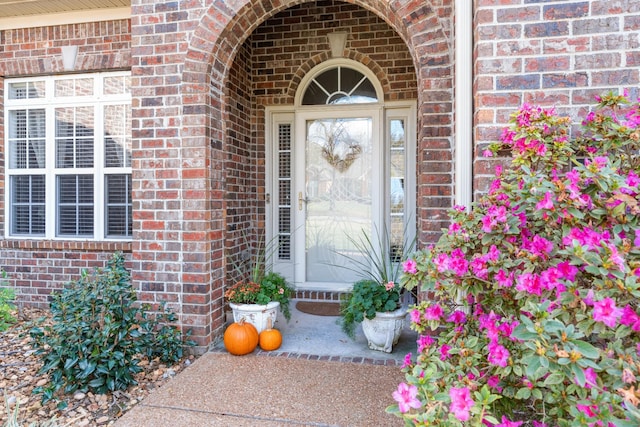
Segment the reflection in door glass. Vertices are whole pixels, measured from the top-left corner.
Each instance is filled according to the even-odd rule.
[[[348,237],[361,236],[363,229],[370,237],[372,226],[372,120],[368,118],[350,118],[346,119],[324,119],[307,121],[306,130],[306,279],[312,282],[354,282],[359,276],[348,268],[357,269],[348,259],[362,257]]]

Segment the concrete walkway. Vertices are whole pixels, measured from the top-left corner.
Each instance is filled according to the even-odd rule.
[[[288,322],[279,317],[275,326],[283,332],[283,346],[273,353],[258,350],[247,356],[231,356],[221,346],[202,356],[170,382],[154,392],[115,423],[115,427],[210,426],[286,426],[292,425],[315,426],[403,426],[401,419],[385,413],[385,408],[394,402],[391,395],[404,378],[400,368],[406,352],[415,351],[416,335],[407,328],[391,354],[369,350],[361,331],[357,333],[356,340],[351,340],[342,333],[335,317],[314,316],[298,312],[292,300],[292,319]]]

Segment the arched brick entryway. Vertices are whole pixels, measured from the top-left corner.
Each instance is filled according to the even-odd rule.
[[[186,326],[194,326],[200,343],[205,345],[221,334],[224,320],[222,291],[225,277],[225,240],[230,229],[237,226],[227,221],[230,215],[238,215],[233,199],[229,197],[226,165],[232,153],[229,132],[234,108],[242,110],[243,106],[227,106],[229,85],[240,87],[242,83],[233,81],[234,62],[243,49],[244,42],[264,21],[284,10],[308,2],[255,0],[251,1],[217,1],[206,13],[194,32],[185,61],[181,88],[183,121],[181,130],[182,158],[182,192],[189,211],[195,213],[183,222],[182,240],[183,252],[190,254],[192,259],[184,260],[182,277],[183,297],[201,301],[200,307],[208,307],[209,313],[193,313],[183,310],[182,317]],[[451,146],[453,78],[451,27],[453,22],[451,4],[434,6],[428,1],[413,2],[397,1],[356,1],[343,2],[356,5],[382,18],[406,44],[416,71],[418,107],[417,127],[418,159],[417,217],[420,242],[429,242],[437,236],[445,220],[445,210],[452,205],[452,187],[453,171]],[[290,98],[304,71],[301,67],[299,75],[294,75],[289,89],[284,91]],[[305,65],[310,68],[321,58],[316,58]]]

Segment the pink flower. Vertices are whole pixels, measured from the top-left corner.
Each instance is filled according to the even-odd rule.
[[[474,403],[470,395],[470,390],[466,387],[460,388],[452,387],[449,391],[449,395],[451,400],[451,404],[449,410],[457,419],[461,421],[465,421],[469,420],[470,416],[469,410],[473,407]]]
[[[513,284],[513,274],[511,273],[507,274],[503,269],[501,269],[496,273],[495,277],[494,277],[498,284],[498,286],[508,288],[512,286]]]
[[[597,411],[598,407],[595,405],[588,405],[578,404],[577,403],[576,408],[577,409],[585,414],[590,417],[593,417],[597,415]]]
[[[465,257],[464,253],[459,249],[455,249],[452,253],[448,264],[448,268],[452,270],[457,276],[464,276],[468,272],[468,268],[469,264]]]
[[[587,293],[587,295],[583,298],[583,302],[587,305],[589,306],[593,306],[594,305],[593,296],[594,298],[594,293],[592,289],[590,289]]]
[[[425,320],[440,320],[444,313],[442,308],[439,304],[435,304],[428,307],[425,311],[424,316]]]
[[[448,322],[452,322],[458,324],[462,324],[466,322],[466,314],[459,310],[457,310],[450,314],[450,315],[447,319]]]
[[[418,391],[417,387],[412,385],[408,385],[404,382],[399,384],[398,388],[392,395],[394,399],[398,403],[399,409],[401,413],[405,413],[409,411],[413,408],[417,409],[421,407],[421,403],[417,396]]]
[[[404,273],[411,274],[416,274],[417,272],[417,263],[412,259],[407,259],[403,264],[403,269]]]
[[[445,253],[439,253],[433,260],[433,262],[436,267],[438,272],[443,272],[449,269],[449,256]]]
[[[620,324],[631,327],[636,332],[640,331],[640,317],[630,305],[626,305],[623,309],[623,313],[620,320]]]
[[[525,292],[539,296],[541,296],[542,290],[542,284],[540,278],[537,274],[533,273],[522,273],[517,279],[516,290]]]
[[[460,232],[462,229],[461,225],[459,223],[453,222],[449,227],[449,234],[454,234]]]
[[[445,360],[448,358],[449,358],[449,351],[451,348],[449,345],[445,344],[444,343],[440,349],[440,353],[441,353],[440,359],[444,361]]]
[[[285,290],[284,292],[284,288],[279,288],[278,293],[282,295],[283,293],[284,295]]]
[[[510,354],[508,350],[503,346],[499,344],[495,343],[490,343],[488,347],[489,353],[488,357],[488,361],[492,364],[501,367],[506,367]]]
[[[597,374],[594,370],[593,368],[589,367],[590,368],[583,369],[583,370],[585,377],[585,386],[588,390],[589,389],[593,386],[597,385]]]
[[[428,335],[420,335],[417,341],[417,349],[420,354],[424,349],[425,349],[432,345],[435,341]]]
[[[570,281],[574,281],[576,276],[578,272],[578,268],[572,265],[567,261],[561,263],[556,267],[562,278],[563,278]]]
[[[419,323],[421,319],[421,314],[419,310],[415,309],[413,309],[410,313],[411,322],[414,323]]]
[[[618,319],[623,315],[623,310],[615,306],[615,301],[608,297],[594,303],[593,316],[594,320],[601,322],[608,326],[612,328],[616,326],[618,322]]]
[[[385,284],[385,289],[388,291],[390,291],[394,289],[395,285],[396,284],[392,281],[390,281]]]
[[[499,386],[500,380],[498,376],[492,376],[488,378],[487,383],[488,386],[498,391],[498,392],[502,392],[502,387]]]
[[[405,355],[405,356],[402,367],[400,368],[403,369],[409,367],[412,365],[412,353],[410,352]]]
[[[533,238],[530,250],[533,254],[538,255],[547,255],[551,253],[554,248],[554,244],[550,241],[537,235],[533,237]]]
[[[502,416],[502,422],[496,425],[495,427],[518,427],[523,424],[523,421],[511,421],[504,416]]]
[[[554,193],[549,191],[550,192],[546,192],[542,199],[537,203],[536,208],[538,210],[549,210],[553,209],[554,206],[553,201]]]

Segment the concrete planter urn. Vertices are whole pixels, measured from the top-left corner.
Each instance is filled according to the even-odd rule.
[[[234,322],[239,322],[243,317],[246,323],[251,323],[257,329],[258,333],[267,328],[270,318],[271,320],[271,325],[275,324],[278,311],[281,303],[277,301],[270,301],[267,305],[251,304],[244,304],[228,303],[232,311]]]
[[[371,319],[364,318],[362,322],[362,326],[364,334],[368,341],[369,349],[391,353],[394,345],[398,343],[404,324],[407,313],[407,307],[402,307],[392,312],[377,312],[375,317]]]

